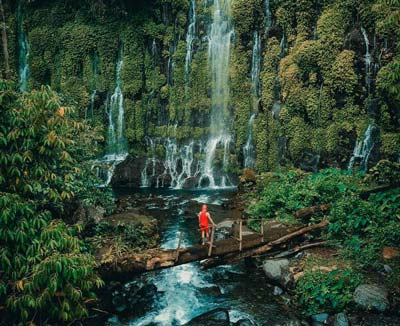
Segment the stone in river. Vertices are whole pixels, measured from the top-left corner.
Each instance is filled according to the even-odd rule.
[[[339,313],[334,316],[334,322],[333,326],[349,326],[349,322],[347,317],[345,313]]]
[[[278,283],[284,287],[285,287],[290,283],[292,279],[292,275],[289,271],[289,260],[287,259],[280,259],[278,260],[266,260],[263,265],[263,269],[267,277],[271,280]]]
[[[186,324],[184,325],[187,326],[205,326],[203,325],[212,326],[230,326],[229,312],[225,309],[222,309],[218,308],[220,309],[215,309],[200,315],[194,318]]]
[[[382,312],[388,309],[389,305],[388,294],[387,290],[383,287],[378,285],[368,284],[362,284],[355,289],[354,296],[354,301],[362,308],[366,310],[376,310]]]

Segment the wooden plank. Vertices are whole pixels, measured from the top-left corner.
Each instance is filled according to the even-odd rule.
[[[116,257],[114,261],[100,262],[97,268],[101,276],[105,279],[120,279],[124,277],[131,278],[133,273],[141,273],[152,270],[171,267],[196,261],[200,261],[210,257],[214,257],[221,256],[221,261],[232,260],[237,260],[254,255],[261,254],[298,236],[319,228],[325,227],[329,222],[323,221],[320,223],[303,228],[272,241],[265,244],[260,243],[260,234],[242,235],[242,252],[238,251],[237,241],[231,238],[215,242],[215,249],[212,250],[214,244],[208,248],[204,246],[200,245],[180,249],[178,258],[176,261],[176,249],[168,250],[152,249],[136,253],[128,253],[121,257]],[[209,251],[211,247],[211,254],[209,257]]]
[[[211,240],[209,246],[208,256],[211,256],[212,252],[213,245],[215,233],[215,224],[212,225]]]

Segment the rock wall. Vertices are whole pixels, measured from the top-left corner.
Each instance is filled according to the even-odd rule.
[[[250,116],[255,113],[253,138],[255,150],[255,169],[259,172],[294,166],[312,170],[328,166],[347,167],[352,155],[359,161],[368,154],[366,166],[381,158],[398,160],[400,151],[399,78],[399,31],[394,20],[387,19],[399,9],[394,6],[390,9],[383,1],[302,1],[235,0],[231,3],[234,28],[229,70],[230,97],[228,107],[232,115],[233,142],[229,148],[229,164],[223,167],[231,174],[239,174],[244,164],[243,148],[248,138]],[[212,0],[92,1],[21,1],[23,21],[22,26],[29,44],[29,89],[47,83],[62,94],[66,103],[78,107],[80,116],[87,119],[92,126],[101,130],[104,136],[97,145],[105,147],[108,127],[107,104],[115,87],[115,73],[119,50],[123,45],[122,87],[125,115],[124,132],[130,154],[140,159],[131,159],[123,165],[124,169],[113,182],[140,185],[138,173],[144,169],[143,161],[151,155],[164,162],[166,156],[165,139],[174,139],[180,148],[191,141],[200,142],[199,150],[194,153],[195,160],[204,161],[204,149],[209,133],[211,105],[211,73],[208,57],[208,36],[214,8]],[[5,7],[12,64],[17,78],[20,47],[18,41],[17,2],[6,0]],[[254,104],[252,92],[252,51],[255,41],[254,32],[259,32],[261,45],[260,102]],[[368,125],[375,125],[378,131],[372,140],[372,147],[367,153],[354,155],[358,140],[362,144]],[[216,149],[216,165],[223,160],[222,149]],[[148,139],[157,140],[157,147],[150,149]],[[193,2],[197,11],[193,17]],[[188,48],[191,59],[188,66]]]

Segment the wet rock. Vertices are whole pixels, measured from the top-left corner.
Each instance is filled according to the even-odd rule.
[[[189,177],[188,179],[187,177],[183,183],[182,188],[185,189],[192,189],[196,187],[198,183],[199,180],[198,177]]]
[[[263,265],[263,269],[267,277],[268,278],[272,281],[277,283],[283,286],[283,287],[287,287],[290,282],[292,281],[292,275],[289,270],[289,260],[287,259],[280,259],[278,260],[266,260]]]
[[[229,312],[225,309],[216,309],[211,311],[210,311],[203,314],[194,318],[186,324],[184,325],[187,326],[205,326],[203,325],[212,326],[230,326]]]
[[[349,326],[349,322],[347,317],[345,313],[339,313],[335,315],[333,321],[333,326]]]
[[[355,289],[354,296],[354,301],[362,308],[368,310],[373,309],[382,312],[388,309],[389,305],[388,294],[387,290],[383,287],[378,285],[366,284],[362,284]]]
[[[271,326],[300,326],[302,325],[300,321],[297,318],[289,316],[288,315],[288,319],[271,324]]]
[[[81,223],[85,224],[90,223],[98,223],[102,221],[104,217],[105,213],[105,209],[103,207],[97,206],[86,206],[81,203],[77,208],[74,213],[72,219],[73,223]]]
[[[146,163],[146,158],[138,157],[128,156],[125,160],[116,166],[113,177],[110,183],[114,186],[126,186],[139,187],[141,184],[141,173]],[[161,171],[161,168],[156,169]]]
[[[400,324],[400,316],[386,316],[382,314],[377,314],[365,313],[365,312],[361,315],[349,315],[350,325],[365,326],[399,326]]]
[[[280,295],[284,292],[283,291],[280,287],[276,286],[275,285],[273,294],[276,296]]]
[[[387,274],[389,274],[393,272],[393,270],[389,265],[385,264],[384,266],[383,264],[384,272]]]
[[[217,296],[221,294],[221,289],[217,286],[216,285],[214,286],[207,287],[201,288],[199,290],[200,292],[206,295],[215,296]]]
[[[158,293],[157,288],[153,283],[147,284],[140,282],[132,282],[124,285],[119,284],[112,294],[112,301],[113,311],[119,313],[128,313],[134,309],[137,312],[145,312],[151,305],[155,297]]]
[[[242,319],[233,324],[235,326],[254,326],[254,324],[251,320],[247,319]]]
[[[319,314],[313,315],[311,318],[313,322],[315,322],[323,324],[325,323],[326,324],[328,320],[329,316],[327,313],[321,313]]]

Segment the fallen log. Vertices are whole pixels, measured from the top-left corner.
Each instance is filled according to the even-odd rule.
[[[327,242],[325,241],[320,241],[318,242],[310,243],[303,245],[299,245],[293,248],[281,253],[277,255],[273,255],[272,258],[280,258],[289,257],[294,255],[302,251],[309,249],[326,245]]]
[[[123,255],[112,260],[109,259],[105,262],[100,262],[98,269],[101,276],[107,280],[126,278],[132,277],[133,274],[138,273],[175,266],[205,259],[211,257],[237,257],[238,260],[247,257],[265,252],[279,245],[283,244],[296,237],[317,229],[325,227],[329,222],[323,221],[317,224],[305,227],[272,241],[266,243],[261,241],[260,235],[256,234],[247,235],[243,237],[242,247],[242,251],[239,251],[239,243],[234,239],[229,239],[221,240],[215,243],[216,247],[212,251],[209,257],[208,247],[199,245],[185,248],[180,248],[178,257],[177,250],[171,250],[153,249],[138,253],[132,253]]]
[[[202,268],[208,268],[228,263],[232,263],[251,256],[260,255],[265,253],[274,249],[278,246],[285,244],[289,241],[299,236],[307,233],[314,230],[323,228],[328,225],[328,221],[325,220],[317,224],[302,228],[298,230],[273,241],[271,241],[266,244],[237,253],[230,253],[223,256],[222,257],[210,258],[203,262],[202,263]]]

